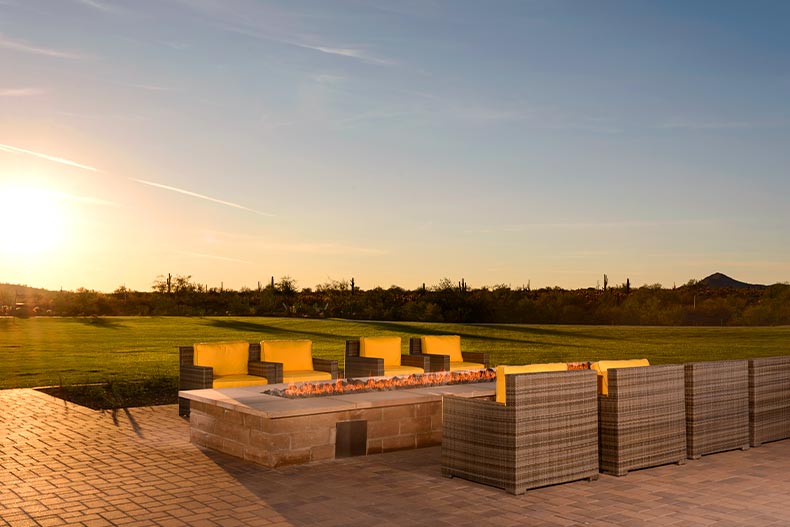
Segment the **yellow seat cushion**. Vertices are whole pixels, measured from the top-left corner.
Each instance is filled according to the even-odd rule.
[[[406,376],[414,374],[423,374],[424,370],[423,368],[408,366],[385,366],[384,376]]]
[[[249,343],[244,341],[231,342],[199,343],[194,345],[194,353],[193,364],[197,366],[205,366],[213,368],[213,376],[238,375],[246,375],[248,372],[249,350]]]
[[[506,365],[501,365],[496,368],[496,401],[502,404],[506,404],[506,390],[505,375],[511,374],[544,372],[563,371],[567,371],[567,363],[544,363],[542,364],[534,364],[518,366]]]
[[[364,337],[360,338],[360,357],[371,357],[384,359],[384,364],[385,368],[392,366],[401,366],[401,337],[395,336],[383,336],[379,337]]]
[[[283,364],[283,371],[294,371],[313,370],[312,353],[312,342],[309,340],[275,340],[271,341],[261,341],[261,357],[263,362],[275,362]]]
[[[463,371],[484,369],[485,365],[481,363],[467,362],[454,362],[450,361],[450,371]]]
[[[598,393],[604,395],[608,395],[608,376],[607,369],[618,368],[641,367],[650,365],[648,359],[635,359],[633,360],[605,360],[592,363],[590,367],[591,369],[596,371],[598,375]]]
[[[291,383],[311,381],[317,381],[332,380],[331,374],[327,372],[312,370],[290,370],[283,373],[283,383]]]
[[[215,377],[213,380],[213,388],[217,389],[222,388],[229,388],[251,386],[265,385],[269,383],[266,378],[252,375],[224,375],[226,376]]]
[[[427,354],[446,355],[450,355],[450,362],[464,362],[462,357],[460,336],[456,335],[443,335],[441,336],[425,336],[421,337],[421,345],[422,353]]]

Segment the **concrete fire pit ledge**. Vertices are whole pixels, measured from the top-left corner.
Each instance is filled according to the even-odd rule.
[[[276,467],[346,457],[350,455],[363,455],[440,445],[442,437],[442,394],[473,398],[494,397],[495,382],[412,388],[293,399],[264,394],[262,391],[286,387],[277,385],[183,391],[178,395],[190,400],[190,440],[195,444],[269,467]]]

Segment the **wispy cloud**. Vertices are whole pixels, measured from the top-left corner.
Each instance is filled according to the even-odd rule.
[[[251,212],[258,215],[271,217],[275,215],[260,211],[238,204],[183,189],[145,180],[130,177],[129,180],[145,185],[170,191],[201,199],[234,208]]]
[[[111,6],[98,0],[75,0],[80,4],[105,12],[110,12],[115,9]]]
[[[252,264],[253,262],[246,260],[239,259],[209,254],[193,252],[178,250],[180,251],[174,251],[174,253],[187,256],[208,259],[240,263],[248,264]]]
[[[9,39],[0,33],[0,47],[26,53],[71,60],[79,60],[84,59],[84,56],[75,53],[32,45],[26,42]]]
[[[332,47],[317,45],[312,45],[307,43],[294,41],[280,40],[280,42],[305,49],[317,51],[322,53],[355,59],[367,63],[382,65],[391,65],[395,63],[394,61],[374,56],[366,50],[358,48],[336,47]]]
[[[366,49],[359,47],[328,45],[324,43],[309,42],[300,38],[284,37],[267,34],[256,28],[252,28],[238,23],[232,24],[222,24],[218,26],[227,31],[246,36],[259,40],[263,40],[300,48],[331,55],[339,56],[371,64],[382,65],[392,65],[397,63],[393,60],[377,56]]]
[[[214,243],[219,241],[236,244],[246,247],[260,249],[266,251],[282,253],[296,253],[330,255],[339,254],[346,255],[350,254],[363,255],[386,255],[388,251],[372,247],[367,247],[334,241],[318,241],[290,242],[272,241],[270,236],[263,238],[261,236],[247,233],[208,230],[204,232],[207,242]]]
[[[699,121],[680,119],[676,119],[657,126],[662,129],[677,129],[700,130],[719,130],[756,128],[764,125],[759,123],[742,121]]]
[[[140,84],[128,83],[127,86],[147,91],[158,92],[165,92],[172,91],[171,89],[163,86],[146,84]]]
[[[350,128],[359,123],[369,121],[377,121],[388,120],[403,117],[409,115],[407,112],[397,112],[375,111],[370,111],[350,116],[336,121],[335,125],[342,129],[343,128]]]
[[[11,153],[22,154],[37,157],[68,166],[74,167],[94,172],[102,173],[102,171],[94,167],[76,162],[68,159],[48,154],[25,149],[5,144],[0,144],[0,150]]]
[[[534,229],[577,229],[590,230],[614,228],[652,228],[675,227],[708,226],[720,224],[720,220],[712,219],[703,219],[699,220],[631,220],[600,222],[542,222],[502,225],[469,229],[463,232],[474,234],[487,234],[499,232],[510,233],[516,233]]]
[[[379,249],[347,245],[329,242],[324,242],[314,243],[307,242],[303,243],[264,243],[257,245],[262,249],[275,252],[300,253],[329,255],[337,254],[380,255],[388,254],[387,252]]]
[[[25,97],[36,96],[44,94],[44,90],[37,88],[12,88],[8,89],[0,89],[0,97]]]

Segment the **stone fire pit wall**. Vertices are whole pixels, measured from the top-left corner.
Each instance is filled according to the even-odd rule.
[[[293,400],[261,394],[259,387],[220,390],[202,390],[181,392],[181,396],[191,399],[190,439],[195,444],[269,467],[275,467],[334,459],[339,451],[341,456],[348,451],[348,445],[338,445],[337,424],[355,421],[365,423],[364,454],[370,454],[440,445],[442,438],[442,393],[474,397],[491,397],[494,392],[493,383],[398,390],[394,391]],[[349,428],[359,430],[359,426]]]

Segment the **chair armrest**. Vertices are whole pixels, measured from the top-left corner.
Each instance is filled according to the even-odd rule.
[[[179,390],[209,389],[213,387],[213,368],[211,367],[188,365],[183,365],[180,367],[179,386]]]
[[[313,357],[313,370],[320,371],[329,373],[332,375],[332,379],[337,379],[339,375],[338,360],[333,360]]]
[[[484,364],[485,369],[489,367],[489,362],[488,353],[484,352],[462,352],[462,356],[465,362],[471,362],[480,363]]]
[[[384,376],[384,358],[347,356],[345,360],[345,378],[380,376]]]
[[[418,354],[420,355],[401,355],[401,365],[423,368],[422,369],[426,372],[430,371],[430,355]]]
[[[449,371],[450,367],[450,359],[449,355],[431,354],[418,354],[417,356],[423,356],[429,358],[429,368],[425,371],[436,372],[445,371]]]
[[[259,362],[248,362],[248,374],[256,376],[265,377],[269,384],[278,384],[283,382],[283,364],[275,362]]]

